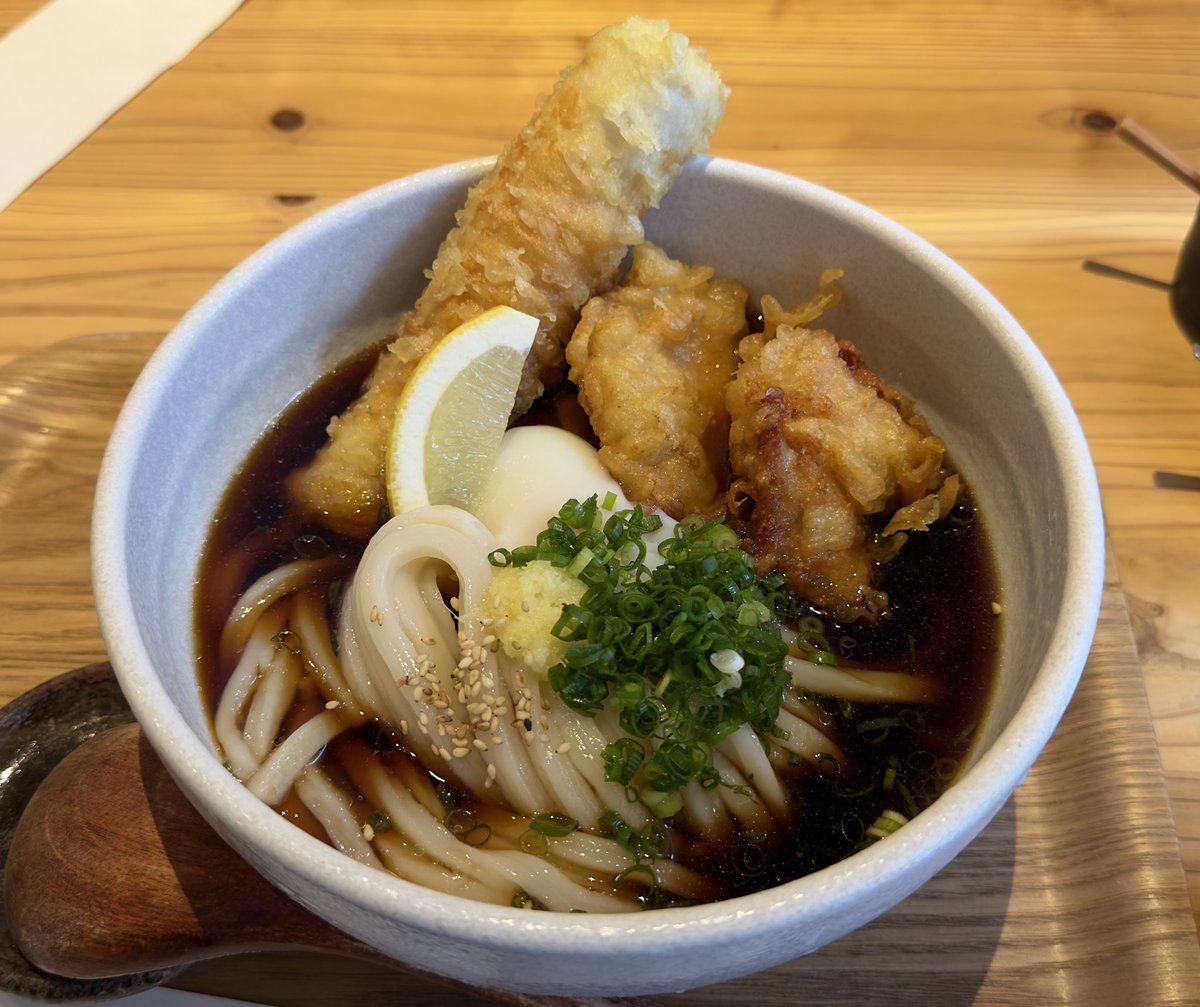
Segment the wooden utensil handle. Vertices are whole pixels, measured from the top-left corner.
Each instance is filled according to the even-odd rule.
[[[74,978],[95,978],[159,969],[246,951],[306,948],[368,959],[410,972],[420,972],[389,959],[325,923],[274,888],[222,841],[182,794],[135,724],[108,731],[78,747],[49,774],[26,808],[13,838],[6,867],[5,892],[9,926],[16,944],[33,964],[47,972]],[[458,983],[423,973],[430,980],[473,992],[497,1003],[530,1006],[545,999]],[[634,1001],[568,997],[558,1002],[567,1007],[605,1007]]]

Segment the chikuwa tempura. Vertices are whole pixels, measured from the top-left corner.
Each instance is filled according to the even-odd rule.
[[[787,308],[771,297],[749,304],[747,277],[724,277],[645,242],[640,216],[658,202],[687,158],[706,149],[727,92],[703,54],[661,23],[634,18],[596,34],[525,128],[471,192],[430,268],[428,286],[382,350],[347,361],[292,405],[248,460],[215,520],[199,579],[198,628],[215,738],[230,771],[269,806],[354,859],[427,887],[495,904],[569,912],[620,912],[723,899],[775,885],[821,868],[887,836],[928,807],[953,780],[989,696],[999,608],[986,537],[967,488],[915,404],[868,369],[856,347],[812,326],[844,297],[840,270],[812,278],[813,298]],[[388,432],[403,388],[453,329],[500,305],[532,316],[533,341],[484,493],[468,507],[432,502],[388,513]]]

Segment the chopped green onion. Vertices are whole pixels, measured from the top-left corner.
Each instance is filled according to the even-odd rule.
[[[578,577],[592,562],[595,558],[595,555],[590,548],[583,546],[575,555],[566,569],[569,574]]]
[[[948,781],[954,777],[958,771],[960,765],[958,760],[950,757],[945,757],[938,760],[935,766],[935,771],[938,779],[944,782]]]
[[[902,721],[897,717],[881,717],[862,722],[857,725],[857,731],[868,744],[879,744],[887,738],[892,728],[899,727]]]
[[[840,826],[843,837],[853,844],[857,844],[864,838],[865,830],[861,818],[853,812],[844,812],[841,818]]]
[[[514,908],[521,909],[540,910],[545,908],[540,904],[527,892],[521,890],[514,895],[511,903]]]
[[[575,831],[579,826],[577,820],[567,815],[555,812],[548,812],[537,815],[530,823],[530,829],[546,837],[564,837]]]
[[[376,834],[389,831],[391,827],[390,817],[383,810],[375,810],[368,816],[367,823]]]
[[[641,801],[655,816],[661,819],[669,818],[680,810],[683,804],[683,795],[678,789],[665,793],[651,788],[641,792]]]
[[[905,761],[909,767],[919,772],[928,773],[935,771],[937,762],[937,758],[934,753],[928,750],[923,749],[910,753],[907,757]]]
[[[872,825],[865,830],[864,841],[867,845],[894,833],[910,820],[903,815],[892,810],[884,810],[875,820]]]
[[[954,740],[953,745],[954,750],[964,751],[967,747],[972,739],[977,726],[977,722],[973,722],[964,728]]]
[[[635,875],[641,875],[647,879],[640,882],[649,889],[653,889],[658,885],[657,877],[653,869],[647,864],[642,864],[638,863],[631,866],[621,871],[615,878],[618,883],[629,879]]]
[[[766,858],[761,846],[755,844],[742,847],[738,853],[737,862],[738,867],[746,874],[751,876],[760,874],[764,871]]]
[[[313,534],[303,534],[296,537],[292,544],[295,552],[301,559],[319,559],[329,555],[330,547],[327,541],[319,535]]]
[[[279,648],[285,650],[294,655],[300,654],[302,650],[302,641],[300,635],[293,630],[288,628],[284,628],[271,638],[272,642]]]
[[[642,745],[632,738],[622,738],[607,745],[603,752],[606,780],[625,785],[629,784],[645,759],[645,751]]]
[[[468,845],[476,847],[485,845],[491,837],[492,829],[488,824],[479,822],[475,824],[472,828],[459,836],[460,840]]]
[[[680,789],[711,766],[711,747],[747,722],[762,739],[775,728],[781,694],[790,679],[783,662],[788,651],[776,613],[782,601],[782,576],[758,577],[754,559],[738,547],[738,535],[719,521],[687,518],[657,548],[664,561],[650,569],[643,535],[661,529],[661,519],[635,508],[607,513],[617,501],[614,494],[602,508],[595,498],[567,501],[537,536],[536,545],[491,554],[493,565],[519,565],[537,558],[567,570],[586,585],[579,603],[565,605],[551,633],[567,645],[562,661],[548,669],[549,684],[569,708],[590,717],[609,705],[628,738],[655,738],[658,751],[627,749],[606,754],[606,775],[613,781],[665,794]],[[743,661],[738,682],[715,666],[710,656],[726,651]],[[651,799],[661,814],[672,802],[656,796]]]
[[[549,848],[547,837],[531,828],[524,831],[518,839],[518,846],[521,851],[539,857],[548,856]]]

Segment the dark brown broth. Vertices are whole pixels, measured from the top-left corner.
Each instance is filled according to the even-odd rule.
[[[887,568],[883,585],[892,602],[892,617],[878,626],[826,624],[828,640],[852,662],[888,670],[935,669],[945,688],[945,703],[920,709],[860,703],[841,716],[838,703],[820,700],[831,732],[854,767],[846,778],[829,781],[807,764],[785,772],[796,810],[793,828],[764,839],[714,849],[675,830],[672,847],[681,860],[720,882],[724,898],[770,887],[837,862],[856,850],[863,832],[886,807],[908,814],[931,804],[966,753],[991,694],[997,663],[999,623],[991,605],[999,596],[985,527],[967,498],[962,514],[973,514],[974,520],[941,523],[928,533],[914,534]],[[281,481],[323,442],[326,422],[354,399],[377,351],[362,353],[300,394],[261,438],[227,492],[209,536],[198,579],[196,623],[200,658],[199,678],[211,715],[231,669],[218,667],[216,644],[223,624],[240,592],[257,576],[296,557],[296,538],[308,534],[321,536],[332,551],[354,562],[364,545],[299,521],[286,509]],[[279,810],[285,817],[318,836],[321,831],[299,801],[291,800]],[[872,742],[877,732],[860,733],[859,725],[882,719],[902,719],[883,741]],[[561,399],[542,410],[545,417],[569,426],[576,411]],[[386,743],[371,725],[361,733],[372,749]],[[482,816],[486,810],[464,795],[461,803]],[[890,765],[893,771],[890,790],[883,789]]]

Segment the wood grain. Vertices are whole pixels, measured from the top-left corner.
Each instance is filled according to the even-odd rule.
[[[1132,115],[1195,165],[1200,161],[1200,6],[1189,0],[950,0],[691,3],[661,1],[638,4],[639,13],[665,17],[707,48],[734,91],[713,151],[792,172],[861,199],[933,241],[971,270],[1022,322],[1065,384],[1092,446],[1122,585],[1127,593],[1195,912],[1200,907],[1200,493],[1154,487],[1156,470],[1200,475],[1200,370],[1173,324],[1164,295],[1082,272],[1086,256],[1167,279],[1197,206],[1194,195],[1113,137],[1086,127],[1087,111]],[[0,215],[0,505],[0,692],[11,695],[53,674],[102,656],[85,573],[87,502],[109,412],[93,415],[64,369],[79,340],[106,341],[112,356],[88,363],[109,396],[127,361],[144,353],[222,273],[269,238],[337,199],[406,172],[498,149],[592,30],[635,9],[631,4],[414,0],[250,0],[222,28],[129,104]],[[38,0],[0,0],[0,32],[35,9]],[[301,113],[297,129],[280,129],[272,117],[285,108]]]

